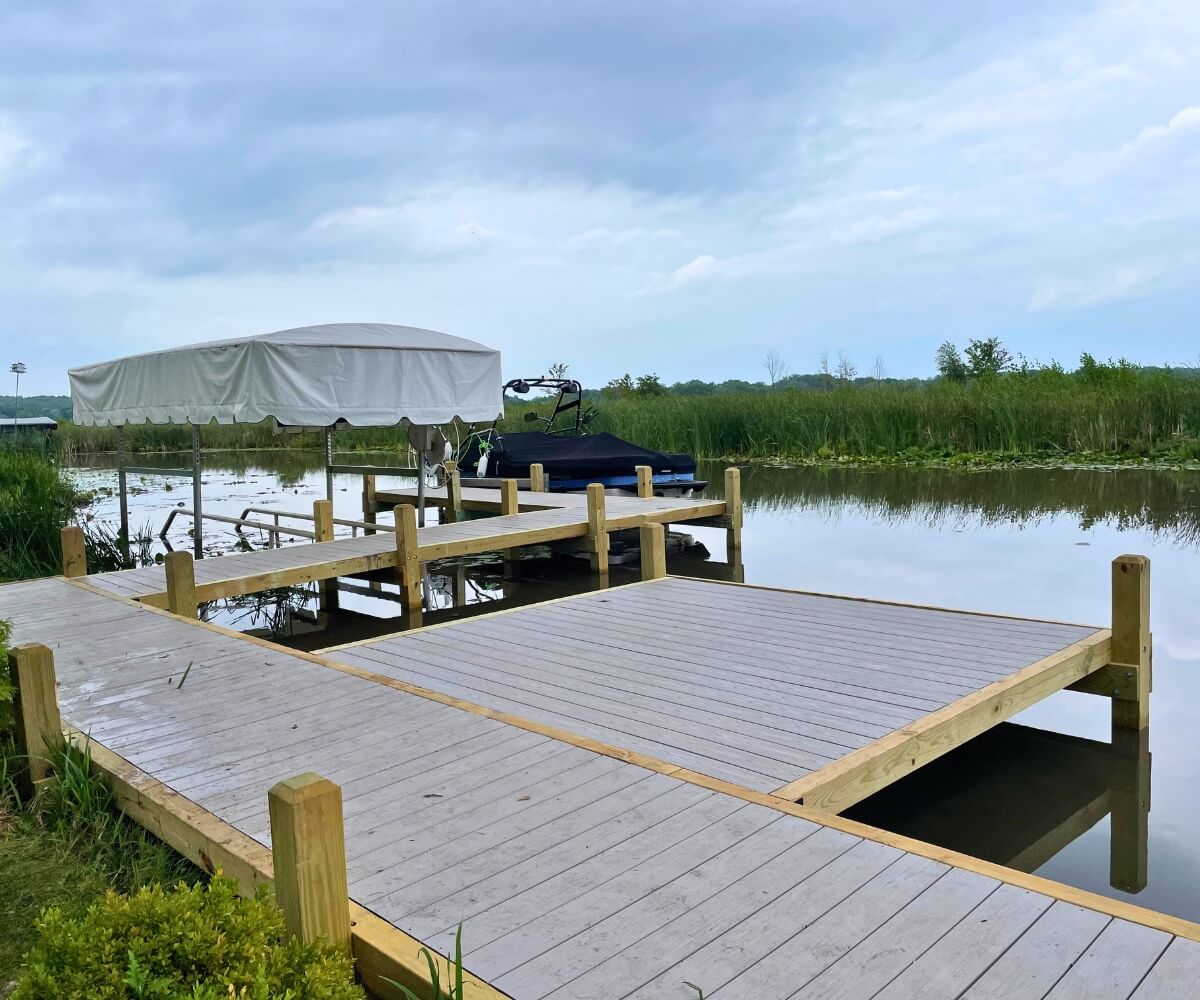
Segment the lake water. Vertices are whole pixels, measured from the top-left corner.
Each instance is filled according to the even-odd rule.
[[[742,470],[746,515],[741,572],[750,583],[1099,624],[1109,622],[1110,561],[1119,553],[1143,553],[1151,558],[1154,685],[1148,745],[1110,745],[1108,699],[1063,692],[858,806],[848,814],[899,832],[1193,920],[1200,915],[1200,473],[1167,471],[866,469],[753,467]],[[403,628],[394,583],[344,580],[338,613],[319,615],[310,592],[300,590],[222,605],[210,610],[211,619],[311,649]],[[432,614],[452,616],[591,589],[586,563],[534,549],[527,553],[516,579],[505,580],[499,556],[430,566]],[[326,490],[320,455],[286,452],[206,455],[205,511],[238,516],[247,505],[307,513]],[[191,504],[189,481],[132,477],[131,524],[159,529],[172,507]],[[671,573],[725,576],[723,531],[687,528],[714,555],[709,561],[694,553],[669,558]],[[208,522],[205,542],[210,554],[267,544],[266,536]],[[343,475],[336,480],[335,515],[360,518],[360,480]],[[113,488],[116,477],[99,462],[73,473],[85,488]],[[116,521],[116,497],[99,495],[90,512],[99,519]],[[176,548],[190,548],[187,518],[178,518],[167,541]],[[180,456],[137,457],[141,465],[181,465]],[[395,456],[345,456],[341,461],[395,463]],[[636,569],[616,568],[613,585],[636,579]],[[720,465],[700,469],[720,490]],[[1149,823],[1139,822],[1139,805],[1150,801]]]

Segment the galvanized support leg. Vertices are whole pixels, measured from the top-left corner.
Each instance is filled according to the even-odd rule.
[[[124,555],[128,560],[130,535],[129,528],[129,519],[127,493],[127,457],[124,425],[116,427],[118,485],[120,512],[120,543],[124,551]]]
[[[201,436],[199,426],[192,424],[192,458],[193,480],[194,542],[193,547],[194,559],[203,559],[203,529]]]
[[[326,498],[332,503],[334,496],[334,476],[332,468],[334,451],[333,444],[334,431],[332,426],[325,428],[326,483]]]
[[[425,527],[426,485],[425,479],[426,463],[426,456],[429,443],[429,427],[421,427],[421,446],[418,450],[416,465],[418,474],[417,495],[417,521],[418,527]]]

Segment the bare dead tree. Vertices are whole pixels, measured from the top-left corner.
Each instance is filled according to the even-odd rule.
[[[777,351],[771,350],[766,355],[763,364],[768,376],[769,383],[772,387],[779,381],[787,376],[787,362]]]

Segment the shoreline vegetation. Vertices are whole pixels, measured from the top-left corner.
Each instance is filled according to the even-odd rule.
[[[979,467],[1014,465],[1137,465],[1190,466],[1200,461],[1200,368],[1142,368],[1124,360],[1102,362],[1084,353],[1076,370],[1015,360],[995,338],[970,342],[962,354],[952,343],[943,344],[936,356],[939,378],[924,380],[888,379],[879,365],[876,377],[862,378],[843,356],[833,369],[825,358],[816,375],[786,375],[783,359],[768,356],[771,383],[680,383],[667,387],[654,375],[617,377],[600,390],[584,393],[591,432],[608,432],[645,447],[689,454],[699,459],[800,464],[918,464]],[[314,433],[282,434],[268,423],[205,427],[203,433],[205,450],[322,449],[322,436]],[[50,441],[64,462],[116,450],[116,429],[80,427],[64,421]],[[127,445],[132,453],[167,453],[191,450],[187,427],[142,425],[126,428]],[[408,445],[401,427],[340,430],[335,441],[339,452],[404,451]],[[540,424],[525,422],[528,414],[548,415],[552,397],[509,400],[501,429],[525,430]],[[552,374],[565,375],[566,365],[553,365]]]
[[[79,511],[87,500],[63,474],[60,464],[45,446],[39,434],[31,439],[13,435],[0,442],[0,582],[53,575],[61,571],[61,529],[77,519],[84,531],[88,565],[98,571],[125,568],[131,565],[111,529],[81,517]]]

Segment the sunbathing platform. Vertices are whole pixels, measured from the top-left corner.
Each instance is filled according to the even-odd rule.
[[[1112,627],[1068,624],[670,577],[652,552],[646,581],[305,655],[136,600],[161,592],[162,570],[76,579],[57,578],[0,586],[0,617],[14,623],[13,675],[21,684],[21,735],[36,760],[56,730],[88,743],[95,768],[108,775],[121,808],[210,872],[219,867],[246,888],[273,880],[290,925],[303,928],[311,900],[294,888],[318,857],[327,876],[308,888],[323,900],[317,924],[336,939],[340,919],[366,984],[381,996],[398,996],[383,977],[425,988],[420,943],[446,955],[461,924],[469,997],[573,1000],[729,998],[1092,997],[1148,998],[1186,996],[1200,973],[1200,925],[852,822],[837,813],[1052,693],[1068,687],[1112,698],[1114,730],[1145,735],[1149,686],[1148,565],[1140,556],[1114,562]],[[207,565],[245,566],[252,587],[275,570],[254,562],[266,556],[321,556],[336,547],[336,562],[387,555],[378,536],[199,562],[194,587],[202,593]],[[420,555],[469,543],[450,533],[488,520],[425,528]],[[329,803],[320,821],[286,827],[308,798]],[[648,519],[681,520],[678,507],[639,510]],[[553,507],[555,531],[571,523],[571,507]]]

